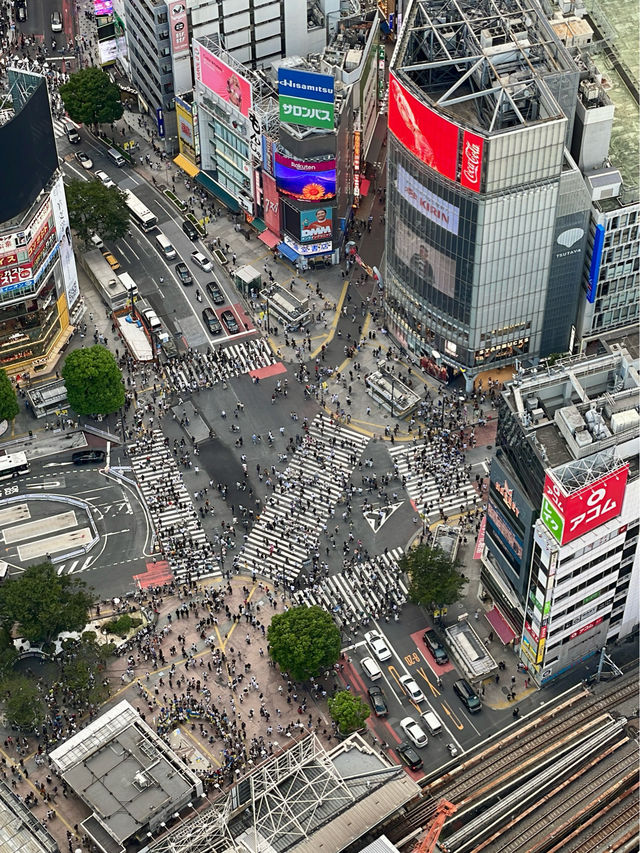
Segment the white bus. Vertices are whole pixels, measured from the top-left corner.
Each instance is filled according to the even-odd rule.
[[[145,232],[153,230],[157,225],[157,217],[129,190],[125,190],[126,197],[125,202],[130,214],[131,219]]]
[[[4,479],[15,478],[22,474],[29,473],[30,467],[25,453],[20,451],[13,454],[8,454],[0,457],[0,479]]]

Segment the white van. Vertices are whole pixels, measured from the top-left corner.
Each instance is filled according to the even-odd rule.
[[[177,257],[176,250],[166,236],[161,231],[155,238],[155,239],[160,251],[166,259],[171,260]]]
[[[104,243],[99,235],[95,233],[91,235],[90,241],[97,249],[101,249],[104,247]]]
[[[113,148],[109,148],[105,154],[119,167],[125,166],[126,161],[122,154]]]
[[[382,676],[382,671],[378,664],[370,657],[367,657],[361,660],[361,667],[366,676],[373,681],[380,679]]]
[[[442,725],[438,717],[433,711],[429,710],[422,713],[421,716],[425,724],[431,735],[436,735],[442,733]]]

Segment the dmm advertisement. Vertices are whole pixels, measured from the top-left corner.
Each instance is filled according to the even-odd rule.
[[[303,243],[308,243],[323,240],[330,240],[332,236],[332,209],[328,207],[323,207],[300,212],[300,238]]]

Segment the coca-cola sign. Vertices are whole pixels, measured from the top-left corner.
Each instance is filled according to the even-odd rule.
[[[462,185],[476,192],[480,192],[482,164],[483,143],[484,141],[482,137],[465,130],[463,136],[461,179]]]

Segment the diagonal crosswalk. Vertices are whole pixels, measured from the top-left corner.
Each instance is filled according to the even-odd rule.
[[[212,387],[220,382],[276,363],[276,359],[265,340],[260,337],[237,342],[205,352],[194,351],[187,358],[168,362],[164,367],[165,375],[176,392],[185,393],[204,387]]]

